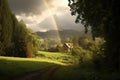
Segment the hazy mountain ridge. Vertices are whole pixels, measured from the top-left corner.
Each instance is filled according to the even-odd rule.
[[[59,36],[62,38],[64,38],[71,37],[78,36],[78,37],[84,34],[85,34],[84,31],[70,30],[62,30],[58,31],[54,30],[50,30],[46,32],[41,32],[39,31],[35,33],[41,38],[52,38],[58,36],[58,34],[59,32]],[[90,35],[92,34],[88,33],[89,36],[92,36]]]

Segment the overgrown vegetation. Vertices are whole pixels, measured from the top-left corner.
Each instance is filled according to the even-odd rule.
[[[39,52],[35,54],[35,58],[39,58],[37,59],[41,58],[49,60],[51,60],[63,63],[64,64],[69,65],[78,64],[79,62],[79,57],[77,56],[73,56],[65,53],[55,52],[51,52],[39,51]]]
[[[107,65],[103,65],[101,66],[107,67],[114,71],[119,71],[120,69],[120,41],[119,43],[120,39],[119,38],[120,30],[119,26],[120,26],[119,20],[120,18],[119,13],[120,15],[120,10],[119,6],[120,4],[118,0],[105,0],[107,1],[101,0],[92,0],[91,2],[88,0],[68,0],[69,2],[69,4],[68,4],[71,9],[70,8],[71,12],[72,15],[76,15],[77,17],[76,16],[76,21],[74,22],[78,23],[80,22],[84,25],[85,29],[85,33],[89,32],[88,31],[89,26],[91,29],[92,34],[94,41],[95,39],[95,37],[103,37],[105,40],[106,41],[104,45],[104,62],[106,62]],[[102,59],[103,59],[103,58],[99,58]]]
[[[119,80],[120,79],[119,72],[113,72],[111,73],[104,70],[105,71],[96,71],[93,67],[92,69],[91,65],[87,65],[85,66],[81,65],[81,67],[79,66],[70,66],[62,67],[56,72],[55,76],[55,80]]]
[[[84,25],[85,29],[85,33],[87,33],[89,29],[90,28],[92,35],[92,39],[90,35],[91,34],[85,35],[86,34],[78,35],[81,33],[70,30],[69,30],[65,33],[69,33],[65,35],[64,36],[65,31],[60,31],[58,32],[62,35],[61,38],[61,42],[58,42],[58,40],[56,37],[56,31],[49,31],[45,33],[42,35],[38,31],[39,38],[32,30],[28,29],[26,25],[23,20],[19,21],[17,19],[10,9],[7,0],[0,0],[0,56],[13,56],[11,57],[0,57],[0,79],[2,80],[9,79],[9,78],[19,74],[40,69],[44,67],[45,67],[57,64],[64,65],[64,66],[60,68],[56,74],[56,80],[118,80],[120,79],[119,75],[120,67],[120,45],[119,41],[120,41],[119,37],[120,30],[119,25],[120,27],[119,18],[120,18],[119,14],[120,8],[119,10],[119,5],[120,5],[117,0],[105,0],[107,1],[101,0],[91,0],[91,2],[88,1],[90,0],[68,0],[69,2],[69,6],[71,9],[71,14],[73,15],[77,15],[76,22],[75,20],[76,23],[80,22]],[[29,59],[21,58],[12,58],[15,57],[26,57]]]
[[[35,34],[31,31],[27,29],[25,24],[22,20],[20,21],[17,20],[15,16],[11,11],[8,4],[7,0],[0,0],[0,55],[9,56],[24,57],[32,57],[32,54],[36,52],[38,49],[37,50],[38,46],[36,45],[39,45],[39,40],[38,42],[37,38],[36,34]]]

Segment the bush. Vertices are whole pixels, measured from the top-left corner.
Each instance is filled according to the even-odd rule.
[[[6,53],[4,51],[0,50],[0,56],[4,56]]]
[[[59,51],[56,47],[52,47],[47,50],[50,52],[59,52]]]
[[[83,51],[82,47],[77,46],[73,48],[72,51],[72,55],[80,55]]]

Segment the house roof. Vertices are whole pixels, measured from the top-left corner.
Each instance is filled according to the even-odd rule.
[[[64,43],[65,46],[69,48],[73,48],[73,43]]]

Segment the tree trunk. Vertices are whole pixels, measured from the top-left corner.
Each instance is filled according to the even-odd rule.
[[[32,58],[32,52],[33,54],[31,47],[30,48],[30,44],[31,43],[27,42],[27,51],[26,49],[27,53],[26,51],[27,57],[28,58]]]

